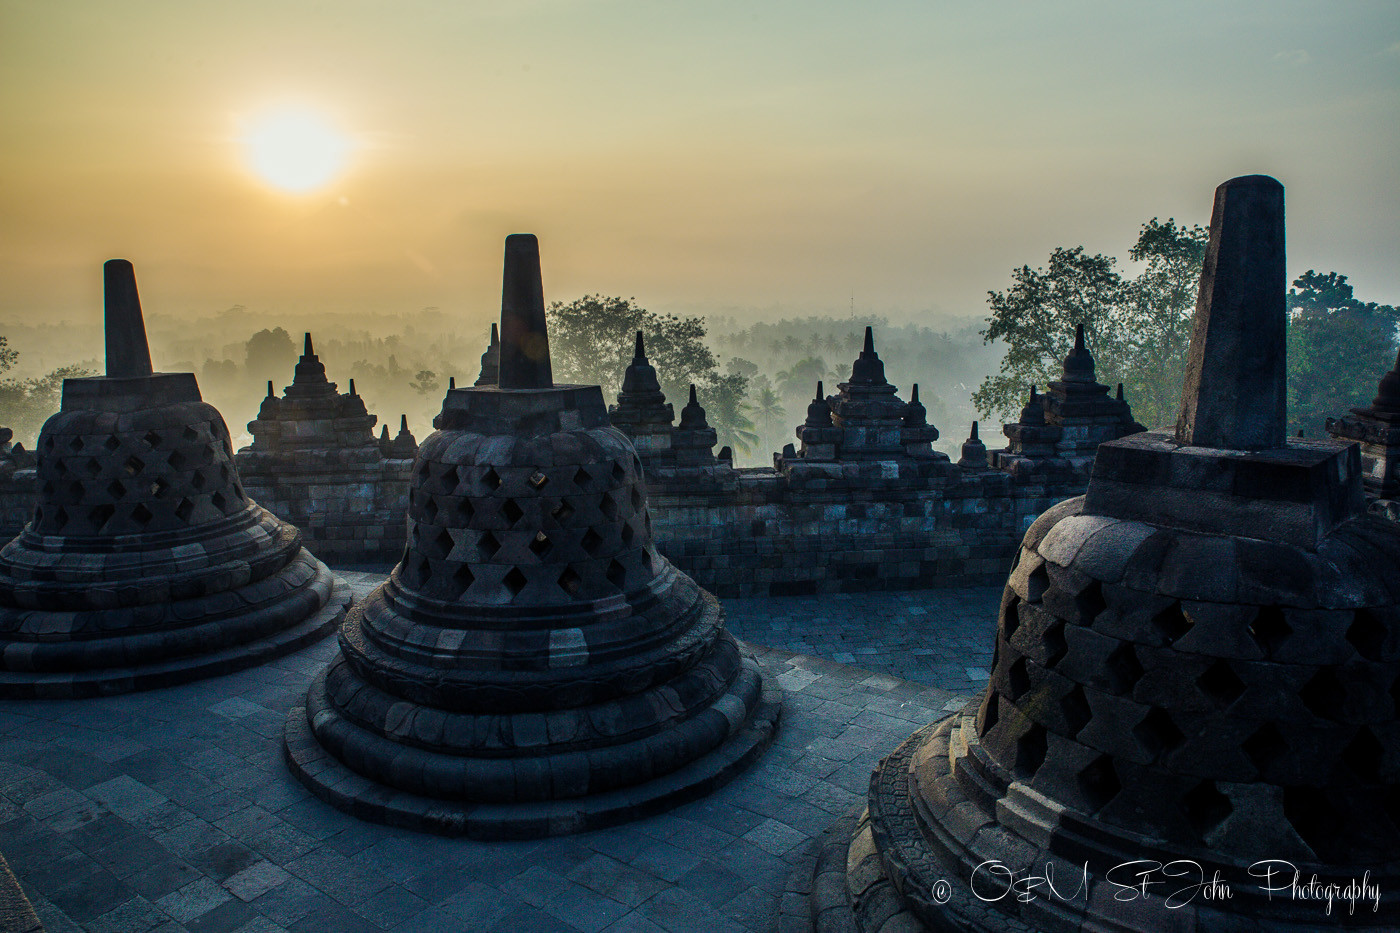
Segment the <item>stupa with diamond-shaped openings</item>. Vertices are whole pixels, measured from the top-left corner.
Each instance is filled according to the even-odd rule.
[[[1248,175],[1217,188],[1178,426],[1102,443],[1086,494],[1044,512],[1026,534],[1002,597],[991,682],[980,704],[915,733],[872,776],[866,811],[834,829],[820,848],[808,902],[815,929],[931,931],[1238,931],[1396,930],[1400,920],[1400,528],[1365,511],[1357,446],[1286,438],[1283,186],[1270,177]],[[1359,894],[1354,902],[1296,895],[1297,884]]]
[[[39,500],[28,526],[0,551],[0,697],[82,697],[158,687],[237,670],[302,647],[334,630],[350,600],[349,590],[301,545],[301,534],[247,498],[235,467],[229,433],[220,412],[202,400],[194,374],[153,372],[132,265],[123,259],[106,263],[106,376],[64,380],[61,410],[45,423],[37,443]]]
[[[656,553],[640,462],[628,438],[610,425],[600,387],[553,384],[536,239],[528,234],[507,238],[499,351],[499,384],[451,389],[413,467],[406,550],[386,582],[352,610],[340,632],[340,650],[287,720],[286,753],[291,770],[320,798],[365,819],[434,832],[487,838],[541,836],[580,831],[648,815],[709,792],[755,760],[773,740],[781,693],[726,630],[718,601]]]

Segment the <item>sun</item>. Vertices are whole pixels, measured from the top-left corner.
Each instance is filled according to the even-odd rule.
[[[292,192],[306,192],[324,185],[335,177],[343,167],[351,147],[349,140],[330,126],[328,122],[312,111],[297,109],[283,109],[264,114],[252,122],[242,138],[250,166],[257,175],[275,187]]]

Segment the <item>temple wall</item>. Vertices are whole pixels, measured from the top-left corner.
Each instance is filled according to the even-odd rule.
[[[0,472],[0,544],[18,535],[32,516],[37,496],[37,472],[33,469],[25,469],[4,474]]]
[[[382,563],[396,561],[403,551],[412,460],[382,460],[369,464],[353,464],[338,470],[296,470],[286,467],[278,468],[275,462],[250,458],[240,452],[237,459],[240,477],[249,496],[278,516],[302,530],[305,542],[317,557],[331,564]]]
[[[767,596],[998,584],[1004,581],[1016,546],[1034,518],[1058,500],[1083,493],[1082,485],[1015,483],[1002,473],[973,473],[946,489],[903,490],[844,484],[818,492],[791,488],[776,471],[738,470],[733,491],[697,494],[683,487],[650,484],[649,506],[658,547],[673,563],[720,597]]]

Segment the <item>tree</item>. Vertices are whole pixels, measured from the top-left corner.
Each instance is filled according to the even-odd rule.
[[[426,396],[437,391],[440,386],[435,371],[425,369],[418,372],[410,385],[419,395]]]
[[[19,352],[9,347],[8,342],[8,338],[4,336],[0,336],[0,373],[8,372],[14,366],[18,359]]]
[[[1023,405],[1030,385],[1043,385],[1060,376],[1061,362],[1072,345],[1075,326],[1083,323],[1089,347],[1095,358],[1100,383],[1124,382],[1136,419],[1151,426],[1175,420],[1194,310],[1194,296],[1209,232],[1199,226],[1190,227],[1154,218],[1143,225],[1129,258],[1147,265],[1137,277],[1126,281],[1115,269],[1115,258],[1087,254],[1082,247],[1055,249],[1046,268],[1013,270],[1013,285],[1004,292],[988,292],[991,311],[983,342],[1001,341],[1006,347],[999,374],[986,378],[972,397],[983,417],[1009,417]]]
[[[245,367],[248,379],[254,384],[261,384],[271,378],[276,386],[290,382],[294,367],[299,356],[298,349],[288,332],[280,326],[270,330],[264,329],[257,332],[245,344]]]
[[[732,445],[737,451],[748,451],[753,427],[744,412],[748,378],[741,373],[720,374],[714,354],[704,342],[707,330],[701,318],[652,313],[636,304],[635,299],[590,294],[569,303],[553,302],[547,310],[551,359],[556,381],[600,385],[609,397],[615,396],[633,356],[635,332],[644,331],[646,354],[656,372],[664,394],[679,408],[684,404],[689,384],[695,383],[710,424],[718,431],[720,445]]]
[[[23,380],[7,379],[0,381],[0,422],[14,430],[14,439],[32,448],[45,421],[59,410],[64,379],[92,376],[94,372],[79,366],[64,366],[42,376]],[[5,369],[13,365],[16,354]]]
[[[1295,280],[1288,294],[1289,321],[1288,338],[1288,388],[1289,434],[1302,430],[1308,435],[1320,437],[1326,418],[1345,415],[1350,408],[1366,406],[1374,396],[1380,377],[1393,365],[1396,349],[1396,329],[1400,319],[1400,307],[1357,301],[1346,276],[1331,272],[1322,275],[1311,269]]]

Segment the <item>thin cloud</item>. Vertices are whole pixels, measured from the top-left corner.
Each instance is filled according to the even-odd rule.
[[[1300,67],[1306,65],[1310,62],[1310,54],[1304,49],[1294,49],[1277,52],[1273,57],[1275,61],[1279,61],[1295,67]]]

